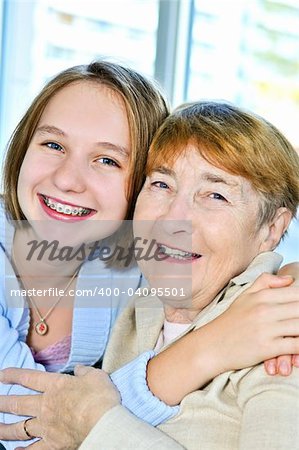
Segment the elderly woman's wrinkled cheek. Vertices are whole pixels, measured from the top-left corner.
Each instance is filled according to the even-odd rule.
[[[192,289],[194,298],[193,302],[198,304],[199,307],[203,307],[222,289],[227,285],[231,278],[242,273],[259,252],[260,244],[260,239],[259,235],[256,231],[257,208],[252,208],[250,204],[244,205],[239,204],[238,207],[229,207],[222,211],[209,213],[206,210],[206,215],[202,215],[194,225],[193,243],[202,256],[192,267]]]

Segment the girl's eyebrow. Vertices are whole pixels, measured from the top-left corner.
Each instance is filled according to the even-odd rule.
[[[109,142],[102,142],[100,141],[95,143],[96,146],[101,147],[108,150],[109,149],[119,153],[123,156],[128,157],[129,153],[129,150],[123,146],[114,144]],[[43,135],[48,134],[54,134],[60,136],[67,136],[67,135],[64,131],[57,127],[52,125],[44,125],[37,127],[37,128],[35,132],[36,133]]]
[[[64,131],[54,126],[50,125],[43,125],[36,128],[36,133],[45,134],[49,133],[58,135],[63,136],[67,135],[66,134]]]
[[[129,150],[125,147],[108,142],[104,142],[100,141],[96,143],[96,145],[104,149],[111,150],[119,153],[127,158],[129,155]]]

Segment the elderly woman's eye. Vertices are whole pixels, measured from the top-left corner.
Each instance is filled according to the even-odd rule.
[[[218,193],[213,193],[211,194],[210,195],[210,196],[212,199],[224,201],[226,202],[227,201],[225,197]]]
[[[51,149],[58,151],[63,151],[63,150],[62,146],[54,142],[46,142],[44,145]]]
[[[162,189],[168,189],[169,187],[165,182],[159,181],[155,181],[151,183],[152,186]]]

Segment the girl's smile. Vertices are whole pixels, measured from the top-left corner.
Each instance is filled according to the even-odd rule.
[[[38,194],[41,204],[45,212],[52,218],[59,220],[65,220],[69,222],[79,220],[84,220],[88,218],[97,213],[97,211],[83,206],[71,204],[62,200],[47,196],[43,194]]]

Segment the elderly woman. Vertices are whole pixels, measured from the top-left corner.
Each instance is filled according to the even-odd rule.
[[[178,337],[211,321],[227,308],[262,272],[276,272],[282,259],[273,251],[286,231],[291,219],[295,215],[299,200],[299,158],[295,151],[278,130],[264,120],[226,104],[203,102],[181,108],[166,120],[152,143],[147,168],[147,179],[138,200],[135,215],[135,233],[143,238],[156,241],[160,257],[139,263],[152,288],[148,296],[137,299],[124,313],[117,324],[104,360],[103,369],[110,372],[133,358],[140,352],[150,348],[160,351]],[[210,381],[204,389],[188,395],[182,400],[179,415],[158,427],[187,449],[231,450],[236,449],[299,449],[299,443],[297,410],[298,406],[299,382],[298,369],[288,378],[272,378],[265,375],[261,364],[244,370],[225,372]],[[94,428],[90,443],[97,434],[103,448],[113,448],[111,438],[106,439],[105,418]],[[122,426],[121,413],[115,409],[114,422],[118,428]],[[297,329],[290,329],[286,340],[298,333]],[[185,297],[180,296],[178,285],[184,286]],[[184,281],[191,272],[193,284]],[[92,448],[87,439],[82,449]],[[159,298],[149,295],[154,292],[159,293]],[[173,277],[181,279],[179,284]]]
[[[212,321],[222,313],[264,272],[276,273],[282,258],[273,251],[286,231],[299,203],[299,158],[295,151],[277,129],[262,119],[225,103],[199,102],[179,109],[168,118],[158,132],[151,146],[147,168],[147,179],[138,200],[135,215],[135,236],[141,237],[144,243],[155,244],[155,257],[141,259],[139,263],[151,287],[148,291],[142,290],[119,319],[114,329],[103,362],[103,369],[110,374],[142,352],[151,349],[161,353],[178,338]],[[268,377],[260,364],[243,370],[228,371],[223,366],[223,373],[207,381],[205,388],[184,396],[178,415],[158,427],[169,437],[159,448],[176,448],[220,450],[249,449],[299,449],[297,408],[298,404],[299,380],[297,368],[289,377]],[[124,408],[117,406],[117,398],[106,400],[111,410],[101,418],[79,449],[150,448],[157,447],[157,430],[132,419]],[[284,334],[287,341],[299,333],[293,322]],[[221,342],[214,340],[221,354]],[[48,448],[41,442],[37,448]],[[95,400],[88,405],[91,410],[94,406]],[[98,407],[97,418],[103,414]],[[30,400],[27,407],[30,414]]]

